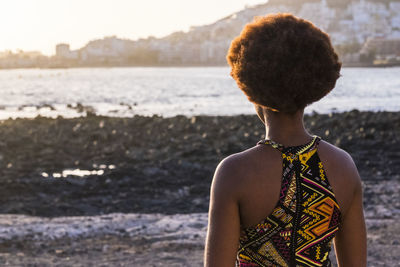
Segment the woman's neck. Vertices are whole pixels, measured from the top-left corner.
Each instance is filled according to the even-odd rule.
[[[275,112],[267,109],[263,109],[264,122],[266,131],[266,139],[272,140],[276,142],[280,143],[286,146],[291,146],[300,145],[309,142],[312,137],[304,127],[303,118],[304,110],[300,110],[294,114],[290,114],[279,112]]]

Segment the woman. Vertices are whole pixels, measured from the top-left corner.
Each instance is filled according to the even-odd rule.
[[[254,147],[226,158],[218,165],[213,180],[211,190],[208,233],[206,243],[205,266],[260,266],[331,266],[329,255],[333,241],[339,266],[366,266],[366,233],[363,213],[361,181],[356,166],[348,153],[311,134],[304,128],[303,115],[306,106],[322,98],[333,89],[340,74],[341,65],[327,35],[308,21],[286,14],[274,14],[259,18],[245,27],[241,34],[232,43],[226,58],[232,69],[231,74],[240,88],[254,105],[260,119],[265,124],[266,140],[262,140]]]

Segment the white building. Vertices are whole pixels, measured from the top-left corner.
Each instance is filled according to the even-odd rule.
[[[110,58],[117,58],[122,56],[129,52],[133,45],[133,41],[129,40],[120,39],[115,36],[109,36],[111,37],[106,37],[102,39],[94,40],[89,42],[85,47],[81,48],[81,59],[85,60],[89,58],[97,58],[101,59]]]
[[[68,44],[62,43],[56,45],[56,56],[57,58],[66,59],[77,59],[79,58],[79,54],[78,51],[71,51],[70,49],[70,45]]]

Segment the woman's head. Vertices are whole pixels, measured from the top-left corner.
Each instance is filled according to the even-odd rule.
[[[293,113],[320,99],[330,92],[335,87],[336,81],[340,75],[341,63],[331,44],[329,36],[316,27],[310,22],[296,17],[290,14],[279,13],[255,18],[254,22],[247,24],[239,36],[232,41],[227,57],[228,62],[232,69],[230,74],[236,81],[239,87],[253,103],[267,108],[287,113]]]

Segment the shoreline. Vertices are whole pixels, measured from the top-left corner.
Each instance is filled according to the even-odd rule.
[[[202,266],[207,222],[210,182],[216,166],[226,156],[254,146],[259,139],[263,138],[264,128],[256,115],[222,116],[177,116],[169,118],[136,116],[129,118],[107,117],[92,115],[73,119],[37,117],[33,119],[12,119],[0,121],[0,222],[0,265],[5,266],[73,266],[130,266],[134,265],[171,266]],[[365,215],[368,231],[368,266],[395,266],[400,260],[400,241],[398,237],[400,212],[400,171],[400,112],[363,112],[355,111],[327,114],[311,114],[305,116],[305,125],[310,132],[348,151],[354,159],[362,176]],[[335,267],[334,250],[330,256]]]
[[[192,68],[196,67],[200,68],[213,67],[228,67],[228,65],[222,64],[189,64],[185,65],[179,64],[171,64],[167,65],[161,64],[157,65],[157,64],[142,65],[132,64],[100,65],[95,64],[91,65],[78,65],[74,66],[68,65],[59,65],[43,67],[37,66],[28,67],[24,66],[25,67],[20,67],[0,68],[0,70],[9,70],[32,69],[41,69],[45,70],[58,69],[68,69],[91,68]],[[347,63],[343,63],[341,67],[348,68],[381,68],[396,67],[400,67],[400,62],[396,63],[379,64],[367,63],[349,62]]]
[[[95,215],[115,212],[132,213],[162,213],[166,214],[204,212],[208,210],[209,191],[212,177],[218,163],[228,155],[239,152],[256,145],[259,140],[264,138],[264,128],[256,115],[222,116],[177,116],[168,118],[136,116],[129,118],[107,117],[93,115],[71,119],[37,117],[33,119],[8,119],[0,122],[0,214],[12,213],[52,217],[62,216]],[[371,184],[365,204],[367,209],[380,201],[381,194],[373,183],[400,182],[400,139],[400,112],[360,112],[355,110],[350,112],[326,114],[311,114],[305,116],[305,125],[310,132],[333,144],[342,148],[351,154],[358,168],[363,181]],[[399,208],[399,200],[390,199],[387,206]]]

